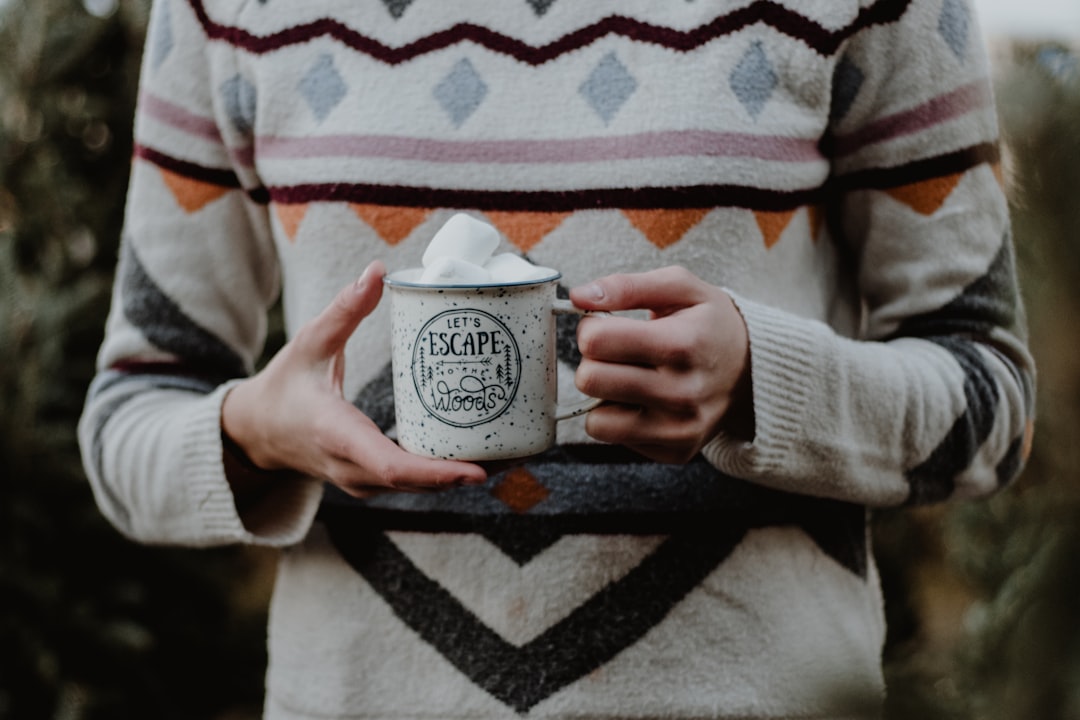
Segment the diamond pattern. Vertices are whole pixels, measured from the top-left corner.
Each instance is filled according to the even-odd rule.
[[[151,64],[155,70],[159,68],[171,52],[174,46],[174,38],[170,8],[169,4],[161,4],[160,13],[156,16],[153,28],[151,30],[150,42],[151,46]]]
[[[313,66],[300,81],[299,90],[320,123],[323,121],[344,98],[348,88],[334,64],[332,56],[328,54],[321,54]]]
[[[543,16],[554,2],[556,0],[526,0],[533,9],[537,16]]]
[[[548,497],[550,491],[537,480],[535,476],[523,467],[516,467],[506,473],[505,478],[491,490],[492,495],[505,504],[516,513],[525,513]]]
[[[434,89],[433,95],[456,127],[460,127],[476,110],[482,102],[489,89],[468,59],[462,58]]]
[[[779,79],[766,55],[761,41],[755,41],[742,57],[729,77],[729,84],[738,99],[755,120],[763,109],[779,82]]]
[[[390,13],[395,19],[399,19],[403,15],[405,11],[411,4],[413,0],[383,0],[383,1]]]
[[[938,27],[939,32],[958,59],[963,60],[966,52],[970,32],[971,20],[968,8],[961,0],[945,0],[939,20]]]
[[[616,57],[614,52],[610,52],[597,65],[579,89],[580,93],[605,123],[609,124],[612,118],[636,90],[639,84]]]
[[[226,112],[235,128],[242,134],[250,134],[254,128],[257,98],[256,89],[253,84],[240,75],[235,75],[222,85],[221,90],[225,105]]]
[[[832,98],[830,115],[833,122],[842,119],[850,110],[865,80],[865,76],[862,70],[846,55],[841,58],[834,71],[833,76]]]

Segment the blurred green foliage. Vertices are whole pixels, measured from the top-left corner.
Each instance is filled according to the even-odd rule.
[[[166,718],[255,717],[261,706],[266,607],[246,599],[244,582],[254,583],[261,602],[267,585],[249,551],[234,549],[206,552],[141,547],[123,539],[98,515],[81,469],[75,431],[107,312],[131,156],[132,111],[149,1],[86,4],[107,16],[97,17],[73,0],[37,0],[0,5],[0,404],[0,719]]]
[[[1080,443],[1075,435],[1080,424],[1080,230],[1080,63],[1075,49],[1051,43],[1017,43],[999,58],[996,86],[1019,267],[1028,314],[1031,348],[1039,365],[1038,412],[1033,450],[1022,478],[1008,490],[987,499],[916,512],[885,513],[877,519],[878,556],[894,591],[886,597],[891,623],[887,671],[890,681],[890,718],[945,718],[961,720],[1080,720]],[[945,643],[940,642],[942,617],[949,616],[956,627]]]
[[[149,0],[37,0],[0,4],[0,481],[0,719],[249,718],[259,715],[265,661],[265,612],[274,556],[240,548],[207,551],[142,547],[123,539],[98,515],[81,469],[74,432],[107,312],[131,154],[131,120]],[[1074,610],[1080,589],[1080,444],[1072,439],[1080,421],[1080,201],[1080,77],[1075,54],[1054,45],[1016,46],[998,81],[998,98],[1008,151],[1018,253],[1040,378],[1038,431],[1027,472],[1013,488],[987,500],[878,514],[873,528],[890,626],[886,655],[890,719],[958,720],[1080,720],[1080,616]]]

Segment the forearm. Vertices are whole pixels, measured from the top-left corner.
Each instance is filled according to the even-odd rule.
[[[896,338],[888,341],[856,340],[837,336],[829,327],[737,297],[749,324],[756,434],[752,443],[724,435],[705,448],[705,455],[723,471],[780,489],[878,506],[984,494],[996,490],[1019,470],[1030,407],[1024,376],[1032,371],[1031,361],[1021,343],[1013,343],[1007,355],[987,343],[965,337],[964,360],[938,342],[923,338]]]
[[[259,491],[259,497],[244,495],[250,502],[239,503],[226,474],[220,426],[220,407],[227,385],[212,389],[204,394],[196,391],[197,382],[165,376],[135,375],[115,371],[103,373],[91,389],[79,429],[85,467],[102,513],[125,535],[143,542],[200,546],[244,542],[287,546],[303,537],[312,520],[320,492],[318,483],[291,478]]]

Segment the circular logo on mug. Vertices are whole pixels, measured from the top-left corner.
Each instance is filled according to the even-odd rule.
[[[419,332],[414,343],[412,363],[412,376],[419,398],[429,413],[444,423],[458,427],[470,427],[491,421],[503,413],[511,403],[518,388],[521,363],[519,350],[513,335],[503,322],[489,313],[473,309],[454,309],[442,312],[428,321]]]

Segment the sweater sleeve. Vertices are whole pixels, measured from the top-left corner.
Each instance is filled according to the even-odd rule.
[[[301,540],[310,525],[320,496],[320,484],[308,479],[279,480],[257,504],[238,513],[224,470],[219,408],[233,380],[249,374],[266,337],[266,312],[279,293],[279,271],[265,204],[258,202],[260,183],[250,161],[256,102],[253,90],[228,47],[209,42],[187,2],[156,0],[152,11],[136,117],[135,150],[119,262],[106,334],[78,430],[84,464],[100,509],[121,532],[144,542],[202,545],[243,542],[283,545]]]
[[[749,328],[756,427],[752,443],[721,435],[704,452],[721,470],[770,486],[872,505],[931,502],[992,492],[1018,475],[1030,447],[1035,370],[1027,348],[1006,202],[998,162],[997,129],[985,54],[969,0],[914,0],[877,6],[907,5],[897,18],[869,22],[842,46],[835,66],[829,135],[824,142],[832,161],[828,214],[831,232],[849,253],[864,316],[857,338],[842,337],[826,326],[740,297],[735,298]]]

